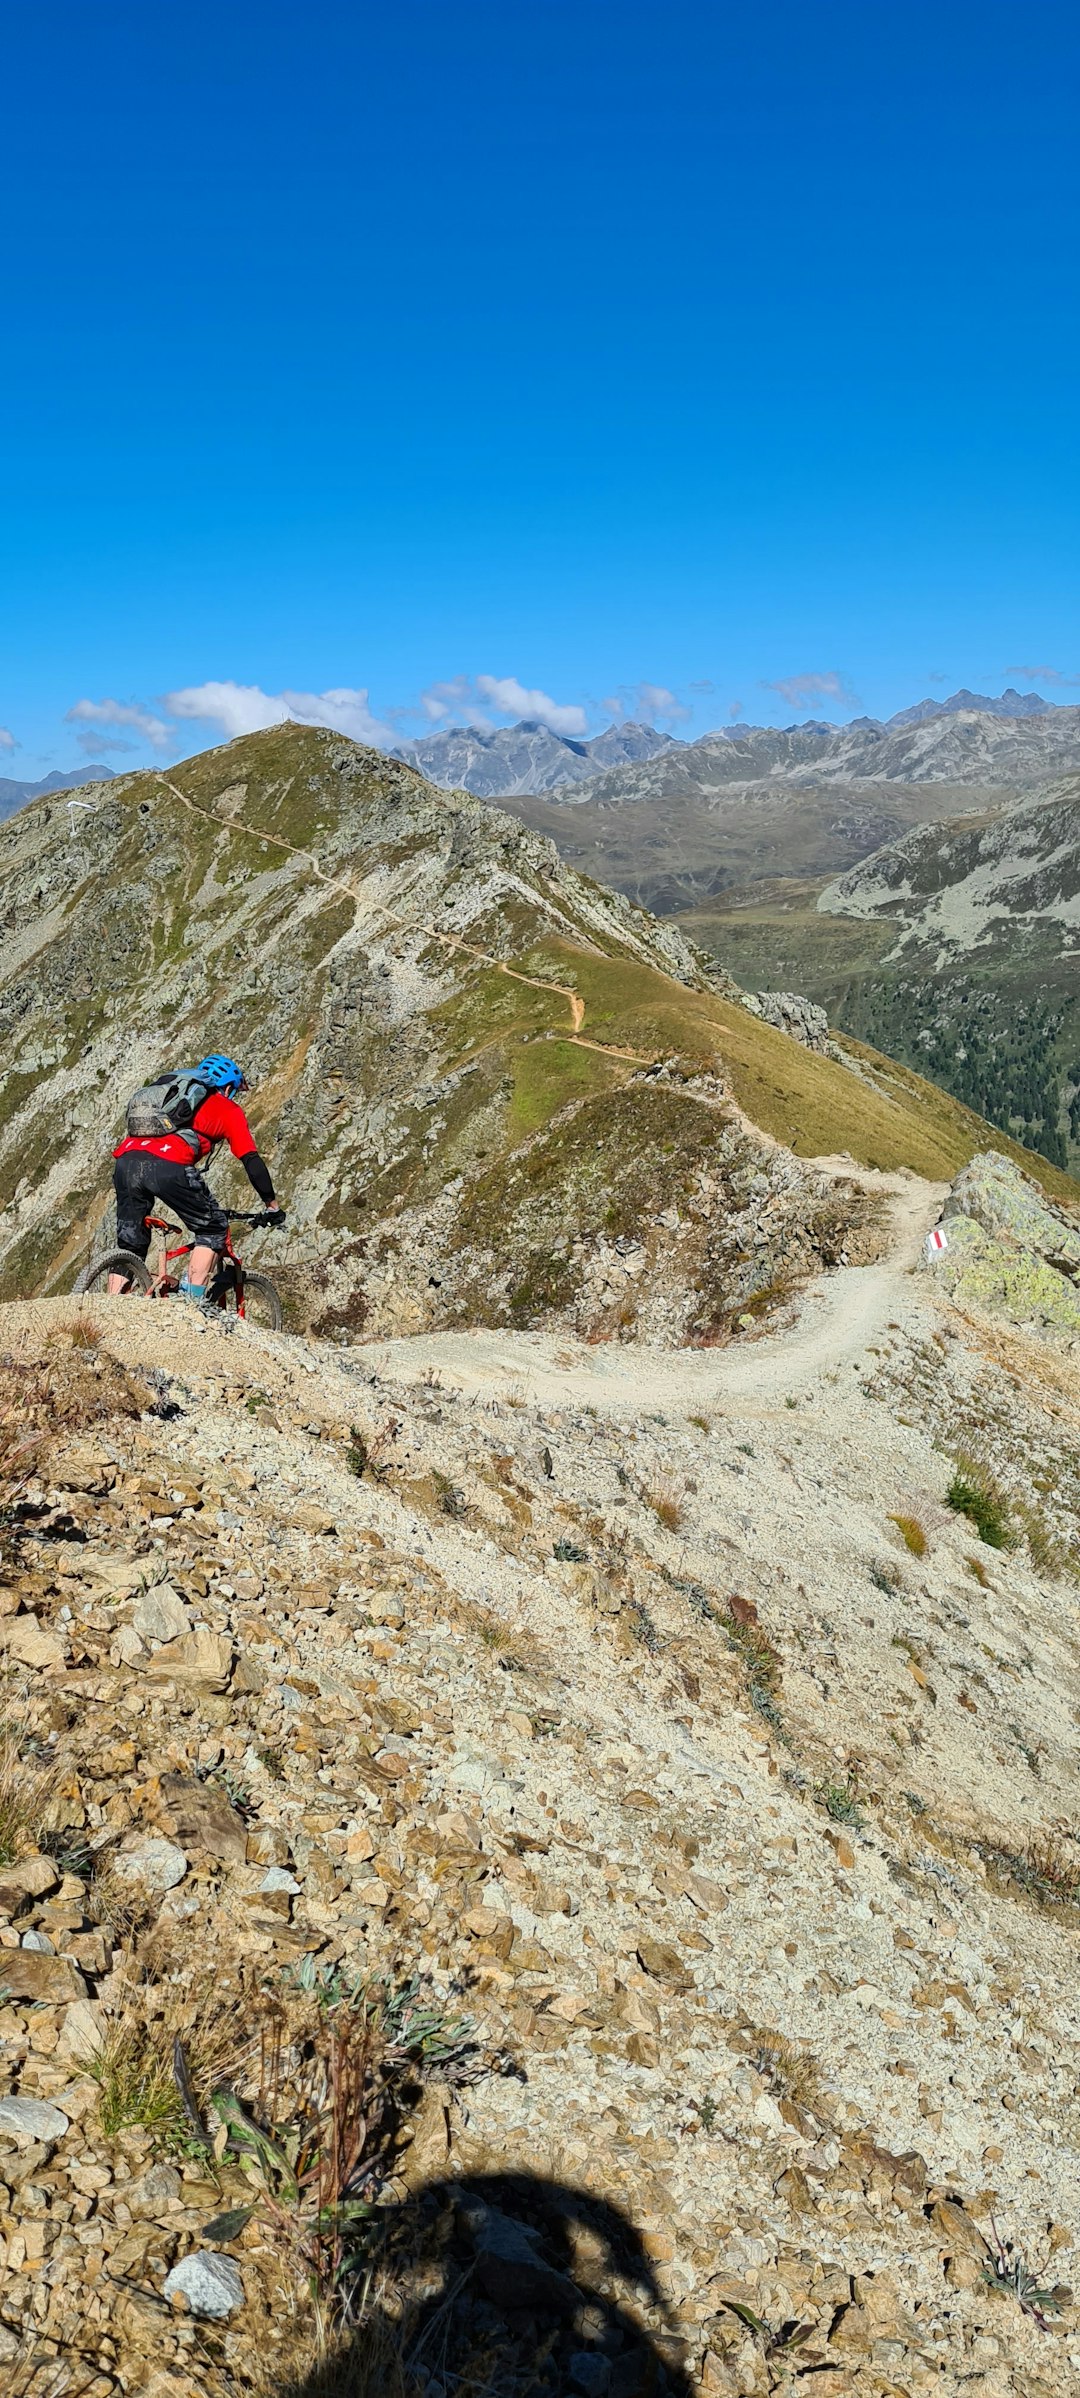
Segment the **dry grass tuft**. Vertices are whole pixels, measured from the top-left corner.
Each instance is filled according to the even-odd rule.
[[[1043,1832],[1014,1848],[1004,1839],[978,1844],[978,1851],[997,1886],[1020,1891],[1043,1910],[1051,1913],[1066,1910],[1072,1913],[1080,1911],[1080,1854],[1070,1851],[1051,1833]]]
[[[680,1528],[683,1518],[683,1499],[671,1477],[661,1477],[641,1490],[642,1501],[667,1530],[674,1532]]]
[[[8,1728],[0,1732],[0,1865],[10,1864],[23,1855],[38,1849],[48,1828],[55,1791],[55,1771],[24,1751],[24,1746],[14,1730]]]
[[[98,2085],[101,2128],[110,2139],[127,2126],[138,2126],[150,2132],[164,2148],[179,2147],[195,2130],[183,2091],[184,2068],[198,2109],[205,2108],[211,2092],[224,2074],[238,2074],[253,2047],[248,2009],[240,1993],[225,1986],[219,1974],[209,1971],[199,1976],[174,1973],[158,1979],[162,1960],[151,1948],[143,1961],[129,1960],[115,2010],[98,2053],[86,2063],[86,2071]]]
[[[283,2326],[279,2317],[274,2321],[275,2354],[265,2359],[260,2398],[415,2398],[418,2384],[408,2370],[406,2360],[414,2326],[413,2310],[398,2303],[393,2293],[378,2286],[366,2294],[352,2328],[346,2333],[331,2331],[317,2306],[295,2315]]]
[[[817,2062],[812,2052],[798,2046],[776,2030],[764,2030],[751,2035],[748,2051],[749,2061],[766,2082],[775,2097],[786,2100],[795,2107],[811,2112],[820,2096],[820,2077]]]
[[[896,1526],[907,1548],[914,1556],[921,1557],[926,1554],[928,1543],[924,1528],[918,1518],[910,1515],[897,1513],[889,1516],[888,1520]]]
[[[102,1326],[89,1308],[82,1305],[66,1327],[66,1336],[73,1350],[96,1351],[100,1348],[104,1335]]]

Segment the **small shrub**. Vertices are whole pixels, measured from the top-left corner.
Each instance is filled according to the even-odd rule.
[[[1012,1883],[1041,1908],[1049,1912],[1080,1909],[1080,1856],[1071,1855],[1051,1834],[1044,1832],[1014,1850],[1004,1843],[979,1844],[979,1851],[994,1878]]]
[[[904,1514],[891,1514],[888,1520],[897,1527],[908,1550],[916,1557],[925,1556],[928,1545],[926,1533],[918,1518]]]
[[[730,1645],[740,1657],[747,1671],[748,1694],[755,1711],[777,1731],[783,1728],[778,1704],[781,1676],[781,1657],[761,1625],[755,1603],[733,1593],[727,1601],[724,1615],[720,1618]]]
[[[588,1552],[568,1538],[561,1538],[553,1545],[553,1558],[561,1562],[588,1563]]]
[[[965,1557],[965,1566],[980,1586],[985,1589],[990,1586],[990,1577],[984,1564],[976,1555],[970,1554]]]
[[[946,1494],[946,1503],[956,1512],[964,1515],[975,1527],[985,1544],[1001,1551],[1015,1546],[1016,1537],[1006,1500],[989,1471],[973,1458],[959,1458]]]
[[[694,1414],[688,1416],[687,1421],[693,1426],[706,1434],[711,1432],[712,1427],[710,1418],[702,1414]]]
[[[1002,2242],[991,2217],[993,2238],[989,2262],[982,2267],[982,2279],[990,2286],[1015,2298],[1024,2313],[1030,2315],[1045,2332],[1050,2328],[1047,2317],[1059,2315],[1067,2293],[1041,2285],[1038,2270],[1032,2270],[1011,2241]]]
[[[1053,1578],[1059,1578],[1067,1572],[1071,1562],[1069,1550],[1064,1543],[1055,1537],[1037,1510],[1020,1505],[1015,1511],[1020,1523],[1032,1563],[1037,1570]]]
[[[385,1481],[393,1469],[389,1453],[402,1431],[402,1419],[391,1416],[376,1432],[369,1435],[356,1425],[349,1426],[349,1446],[345,1455],[346,1469],[358,1478],[368,1474],[378,1483]]]
[[[845,1783],[821,1782],[815,1786],[814,1796],[832,1820],[858,1830],[865,1828],[865,1816],[859,1801],[856,1778],[850,1773]]]

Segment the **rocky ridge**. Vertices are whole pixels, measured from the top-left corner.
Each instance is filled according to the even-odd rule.
[[[10,2362],[78,2359],[96,2398],[305,2388],[303,2274],[272,2158],[209,2100],[224,2075],[247,2122],[296,2102],[241,2038],[237,2019],[280,2023],[295,2073],[343,2017],[349,1987],[389,1987],[413,2075],[364,2170],[395,2301],[366,2325],[409,2398],[449,2387],[420,2344],[426,2308],[441,2306],[448,2364],[506,2390],[758,2398],[781,2385],[835,2398],[960,2387],[983,2398],[1052,2398],[1074,2385],[1080,2330],[1070,2284],[1079,2205],[1074,1721],[1080,1695],[1067,1592],[1078,1549],[1077,1392],[1049,1340],[948,1298],[939,1271],[883,1290],[853,1374],[772,1339],[760,1351],[792,1384],[733,1382],[732,1353],[701,1361],[691,1416],[650,1404],[648,1350],[596,1382],[596,1404],[461,1390],[417,1355],[408,1377],[322,1345],[240,1328],[231,1335],[130,1301],[7,1308],[2,1321],[6,1496],[0,1636],[23,1798],[0,1873],[0,2225],[7,2243],[0,2344]],[[1047,1223],[1037,1193],[984,1162],[949,1201],[948,1229],[987,1212],[997,1177],[1018,1243]],[[996,1548],[946,1496],[976,1462],[1009,1530]],[[167,2063],[159,2114],[118,2063],[132,2046]],[[179,2033],[196,2121],[221,2135],[200,2149],[167,2061]]]
[[[562,866],[552,844],[466,794],[437,792],[407,765],[311,728],[284,725],[165,771],[121,777],[97,792],[73,835],[62,804],[35,803],[0,832],[0,1016],[6,1060],[0,1087],[0,1290],[11,1296],[70,1287],[94,1240],[108,1244],[109,1155],[133,1083],[212,1046],[241,1056],[254,1088],[251,1115],[290,1207],[288,1242],[263,1236],[264,1261],[284,1289],[291,1323],[347,1338],[467,1323],[562,1321],[606,1336],[711,1339],[798,1274],[832,1260],[868,1231],[859,1195],[824,1185],[812,1159],[844,1149],[866,1165],[948,1175],[986,1142],[986,1127],[881,1058],[810,1053],[747,1012],[723,970],[710,971],[682,935]],[[601,1300],[613,1253],[634,1252],[635,1295]],[[247,1206],[248,1186],[233,1168],[231,1191]]]
[[[678,745],[673,738],[648,725],[632,722],[610,724],[598,737],[575,739],[552,731],[546,724],[525,720],[510,727],[450,727],[420,739],[400,743],[393,754],[413,765],[434,785],[450,789],[464,789],[481,798],[497,799],[540,792],[585,779],[610,767],[633,765]]]

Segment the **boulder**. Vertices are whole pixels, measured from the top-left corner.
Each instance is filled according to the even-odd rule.
[[[209,1690],[224,1691],[232,1665],[232,1643],[228,1636],[198,1629],[171,1641],[153,1656],[149,1670],[154,1674],[203,1683]]]
[[[125,1843],[112,1860],[112,1871],[120,1881],[135,1883],[154,1895],[162,1895],[177,1886],[183,1879],[188,1869],[188,1859],[184,1851],[172,1841],[162,1837],[148,1837]]]
[[[20,2145],[39,2142],[52,2143],[64,2137],[70,2128],[70,2118],[54,2105],[28,2097],[8,2096],[0,2098],[0,2133],[16,2139]]]
[[[0,1990],[10,2000],[20,2004],[62,2005],[86,1996],[86,1984],[75,1966],[65,1958],[39,1951],[20,1947],[0,1950]]]
[[[244,2304],[244,2284],[238,2268],[231,2258],[212,2250],[196,2250],[183,2258],[171,2269],[164,2282],[164,2295],[167,2300],[183,2299],[192,2314],[209,2320],[226,2320]]]
[[[0,1916],[11,1918],[27,1900],[44,1896],[56,1888],[60,1875],[52,1859],[46,1855],[35,1854],[0,1868]]]
[[[169,1583],[160,1583],[139,1593],[136,1599],[132,1619],[133,1628],[142,1640],[168,1643],[190,1632],[191,1614],[179,1594]]]
[[[743,1005],[752,1013],[819,1054],[827,1054],[829,1047],[828,1019],[824,1010],[803,996],[781,991],[764,991],[742,994]]]
[[[539,2243],[539,2234],[471,2195],[461,2202],[460,2209],[476,2254],[477,2279],[489,2301],[501,2310],[536,2310],[569,2320],[578,2310],[582,2301],[578,2288],[569,2277],[545,2261]]]
[[[1080,1282],[1080,1228],[1054,1206],[1036,1181],[1004,1155],[993,1151],[977,1153],[955,1179],[943,1210],[945,1220],[961,1216],[979,1225],[988,1235],[1042,1261],[1071,1280]]]
[[[200,1850],[226,1864],[242,1864],[246,1859],[248,1836],[246,1826],[224,1791],[218,1787],[178,1773],[167,1773],[161,1777],[158,1815],[161,1827],[184,1851]]]
[[[45,1671],[61,1666],[65,1656],[64,1643],[51,1628],[31,1612],[0,1621],[0,1634],[9,1656],[27,1667]]]

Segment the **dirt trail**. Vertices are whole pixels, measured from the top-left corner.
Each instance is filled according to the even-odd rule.
[[[566,1000],[571,1016],[571,1032],[564,1037],[572,1044],[642,1064],[652,1063],[652,1056],[580,1036],[585,1014],[585,1000],[571,987],[529,975],[496,958],[458,936],[424,923],[422,929],[427,936],[451,948],[462,950],[482,964],[536,990],[545,990]],[[325,872],[311,850],[238,819],[201,806],[162,773],[157,778],[186,808],[214,824],[248,835],[293,856],[305,858],[316,881],[348,898],[356,907],[359,896],[351,885]],[[389,915],[388,921],[397,926],[404,921]]]
[[[373,1370],[412,1383],[435,1371],[445,1383],[472,1395],[568,1406],[593,1405],[605,1413],[702,1410],[722,1412],[728,1404],[767,1411],[826,1375],[858,1363],[870,1343],[901,1313],[908,1324],[912,1313],[911,1275],[927,1231],[937,1219],[947,1186],[930,1184],[912,1176],[867,1174],[859,1179],[889,1200],[892,1223],[888,1253],[870,1266],[844,1268],[811,1284],[799,1303],[795,1322],[752,1342],[722,1350],[668,1350],[628,1344],[592,1345],[565,1335],[485,1330],[437,1333],[368,1344],[360,1354]]]

